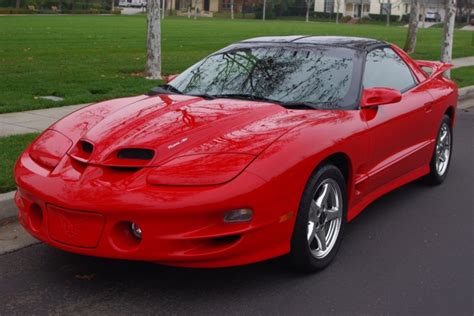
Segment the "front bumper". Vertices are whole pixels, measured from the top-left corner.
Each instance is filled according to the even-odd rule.
[[[48,174],[25,153],[20,158],[15,169],[15,177],[18,187],[15,201],[19,209],[19,221],[32,236],[56,248],[80,254],[111,258],[149,261],[171,265],[197,267],[215,267],[239,265],[263,260],[289,252],[291,236],[298,204],[278,199],[278,188],[255,175],[245,172],[231,182],[219,186],[197,187],[136,186],[144,180],[140,172],[120,180],[98,166],[88,166],[79,179],[71,177],[71,170],[62,166],[66,172]],[[252,221],[245,223],[223,223],[224,212],[239,208],[251,208],[254,213]],[[131,222],[138,224],[142,231],[142,238],[138,239],[130,233]]]

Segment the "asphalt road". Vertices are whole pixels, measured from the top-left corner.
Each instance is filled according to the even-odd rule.
[[[235,268],[208,270],[173,268],[144,263],[106,260],[70,254],[42,245],[36,245],[0,257],[0,314],[121,314],[306,314],[380,314],[473,315],[473,275],[474,145],[474,108],[467,112],[460,113],[455,134],[455,150],[449,176],[443,186],[429,187],[419,183],[412,183],[389,194],[374,203],[349,225],[345,240],[336,259],[330,267],[318,274],[304,275],[289,270],[278,260]]]

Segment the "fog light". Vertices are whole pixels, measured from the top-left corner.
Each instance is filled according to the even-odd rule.
[[[247,222],[252,220],[253,212],[251,209],[238,209],[236,210],[230,211],[225,214],[224,218],[224,222],[228,223],[243,222]]]
[[[136,238],[141,239],[142,237],[142,231],[140,227],[135,223],[132,222],[130,225],[130,228],[132,233]]]

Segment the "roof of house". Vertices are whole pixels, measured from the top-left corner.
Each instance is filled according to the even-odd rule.
[[[278,36],[258,37],[245,40],[241,41],[241,43],[285,43],[308,44],[320,45],[339,46],[366,50],[371,49],[375,46],[386,45],[388,44],[386,42],[374,39],[358,37],[332,36],[291,35],[293,36]]]

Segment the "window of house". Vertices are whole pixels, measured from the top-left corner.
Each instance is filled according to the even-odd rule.
[[[331,13],[335,12],[334,11],[334,0],[324,0],[324,12]]]
[[[380,7],[380,14],[382,15],[386,15],[388,11],[389,14],[391,14],[391,8],[392,4],[390,3],[382,3]]]
[[[404,61],[390,48],[387,47],[382,49],[376,49],[370,52],[367,56],[364,74],[363,83],[364,88],[379,87],[384,87],[396,89],[402,92],[406,91],[416,85],[416,82],[410,70]]]

